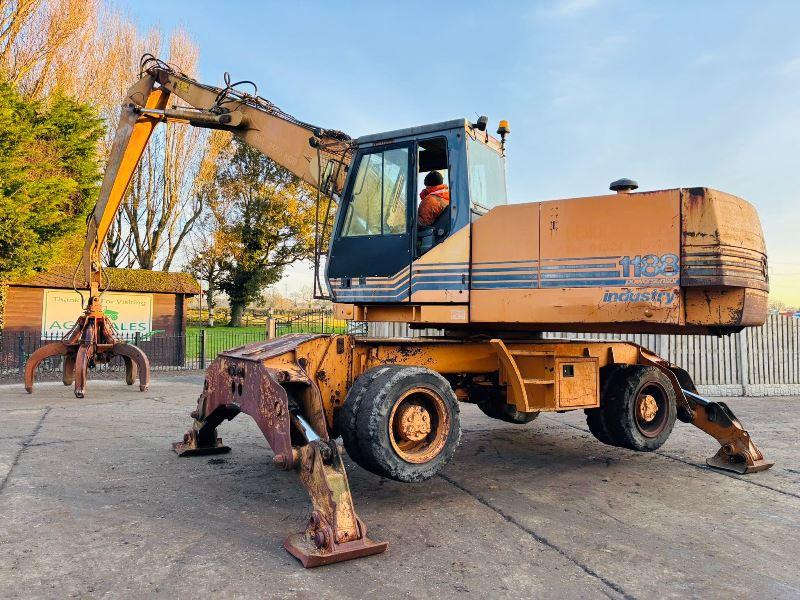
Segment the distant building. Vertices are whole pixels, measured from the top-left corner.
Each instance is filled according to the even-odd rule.
[[[186,307],[189,299],[201,293],[199,283],[190,274],[142,270],[108,268],[104,272],[108,280],[107,288],[102,297],[103,306],[119,337],[126,339],[138,339],[145,345],[156,339],[182,340],[186,332]],[[8,282],[2,334],[2,350],[4,354],[18,352],[17,348],[37,346],[44,340],[60,339],[72,326],[83,310],[88,293],[83,271],[77,273],[76,292],[73,286],[74,267],[59,267],[27,278],[14,280]],[[176,364],[183,361],[184,343],[170,343],[170,349],[158,360],[166,364]]]

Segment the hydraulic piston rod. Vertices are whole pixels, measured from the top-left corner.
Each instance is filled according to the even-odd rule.
[[[235,128],[243,126],[246,122],[241,112],[236,111],[219,113],[219,114],[207,110],[177,107],[161,109],[147,108],[131,104],[131,109],[138,114],[150,116],[163,120],[188,122],[195,126]]]

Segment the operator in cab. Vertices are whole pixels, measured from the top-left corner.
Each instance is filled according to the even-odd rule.
[[[424,177],[424,183],[425,187],[420,193],[421,201],[418,208],[418,225],[422,227],[429,227],[433,225],[438,217],[448,208],[450,201],[449,187],[444,183],[442,174],[438,171],[431,171]]]

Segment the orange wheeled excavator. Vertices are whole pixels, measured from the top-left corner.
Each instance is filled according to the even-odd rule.
[[[149,367],[142,351],[118,340],[102,314],[100,249],[151,133],[161,121],[227,130],[318,189],[314,293],[332,300],[339,317],[361,321],[395,321],[445,330],[439,338],[375,339],[344,335],[294,334],[221,352],[208,369],[190,429],[173,448],[182,456],[227,452],[216,430],[221,423],[245,412],[255,420],[274,452],[273,464],[282,469],[297,469],[314,507],[305,531],[287,538],[284,547],[309,567],[382,552],[387,544],[371,542],[354,508],[338,438],[353,462],[378,475],[405,482],[421,482],[440,472],[452,458],[460,439],[459,402],[474,402],[488,417],[515,424],[528,423],[545,411],[585,410],[589,430],[603,443],[639,451],[654,451],[666,441],[677,420],[694,425],[715,438],[720,446],[708,465],[743,474],[771,467],[728,406],[700,397],[688,372],[633,342],[542,338],[542,331],[686,333],[726,335],[765,321],[768,289],[766,251],[755,208],[740,198],[708,188],[683,188],[637,193],[633,180],[614,181],[611,195],[511,204],[507,203],[504,160],[508,123],[501,121],[495,138],[487,133],[487,119],[448,121],[355,138],[298,121],[255,93],[244,93],[227,79],[222,89],[202,84],[151,56],[144,56],[140,79],[128,91],[96,208],[90,218],[83,262],[90,290],[85,314],[62,342],[41,348],[28,361],[25,384],[31,392],[36,365],[45,357],[64,354],[65,383],[75,382],[76,395],[83,397],[87,365],[119,355],[125,360],[128,384],[139,374],[141,390],[148,385]],[[432,223],[418,220],[416,200],[428,173],[449,190],[449,200]],[[169,106],[172,95],[184,100],[182,106]]]

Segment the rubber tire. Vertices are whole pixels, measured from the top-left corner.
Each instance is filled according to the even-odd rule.
[[[337,413],[335,427],[340,434],[346,451],[350,458],[357,464],[367,470],[371,470],[360,449],[357,432],[357,416],[364,396],[373,381],[380,375],[390,370],[402,368],[394,365],[380,365],[371,368],[360,375],[348,391],[343,405]]]
[[[612,376],[607,390],[604,421],[612,440],[615,445],[633,450],[647,452],[654,451],[663,445],[669,437],[674,426],[677,410],[675,393],[668,377],[655,366],[630,365],[619,369]],[[650,383],[658,383],[665,391],[667,402],[667,423],[659,435],[653,438],[645,437],[636,427],[634,414],[636,398],[640,389]]]
[[[479,409],[488,417],[509,423],[521,425],[526,424],[534,420],[539,416],[540,412],[529,412],[529,413],[518,411],[515,406],[505,403],[500,395],[492,397],[487,395],[487,398],[476,403]]]
[[[614,381],[614,375],[625,365],[617,364],[612,364],[600,369],[600,407],[592,409],[585,409],[586,420],[589,430],[596,439],[606,445],[616,446],[605,422],[606,415],[604,409],[608,392],[609,385]],[[614,383],[615,386],[620,383]]]
[[[362,398],[357,417],[357,436],[361,455],[369,470],[381,476],[407,483],[427,480],[439,473],[451,460],[460,441],[461,435],[458,400],[448,381],[437,373],[424,367],[404,366],[384,372],[372,381]],[[405,392],[414,387],[425,387],[439,395],[443,400],[450,417],[450,426],[444,447],[432,460],[421,464],[405,462],[393,449],[389,433],[389,417],[394,404]]]

